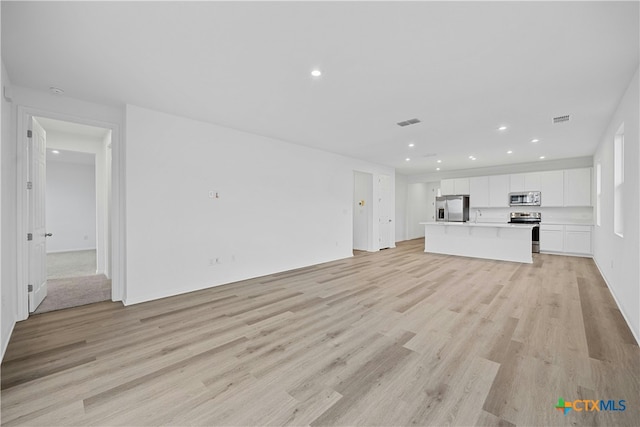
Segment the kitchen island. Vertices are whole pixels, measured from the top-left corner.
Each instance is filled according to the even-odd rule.
[[[532,263],[532,229],[535,225],[525,224],[483,223],[459,222],[423,222],[419,224],[425,225],[425,252],[498,260],[526,263]]]

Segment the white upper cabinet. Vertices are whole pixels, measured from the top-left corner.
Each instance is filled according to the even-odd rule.
[[[456,195],[469,195],[470,193],[470,182],[469,178],[459,178],[454,180]]]
[[[564,171],[564,206],[591,206],[591,168],[582,168],[578,169],[569,169]]]
[[[489,177],[474,177],[469,179],[470,201],[470,207],[490,207]]]
[[[440,184],[440,188],[442,196],[447,195],[454,195],[455,193],[455,187],[454,180],[452,179],[443,179]]]
[[[508,193],[513,192],[541,191],[541,207],[582,207],[591,206],[591,168],[573,169],[523,173],[517,174],[485,176],[468,178],[446,179],[441,181],[441,195],[470,195],[470,206],[479,208],[486,207],[509,207]]]
[[[510,175],[510,192],[521,192],[536,191],[540,191],[541,181],[540,172],[531,172],[529,173],[514,174]]]
[[[521,192],[525,191],[525,174],[511,174],[510,177],[510,183],[509,192]]]
[[[510,187],[510,175],[496,175],[488,177],[489,193],[489,207],[509,207],[508,195]]]
[[[469,187],[469,178],[458,178],[456,179],[447,179],[441,180],[440,186],[442,195],[469,195],[470,188]]]
[[[525,186],[524,191],[541,191],[541,176],[540,172],[532,172],[530,173],[525,173],[524,176],[525,182]]]
[[[541,206],[548,207],[560,207],[564,206],[564,174],[562,170],[557,171],[547,171],[539,173],[540,177]]]

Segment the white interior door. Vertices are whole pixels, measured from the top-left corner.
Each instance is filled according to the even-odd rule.
[[[390,177],[387,175],[381,175],[378,177],[379,211],[379,249],[389,248],[393,246],[391,241],[392,237],[391,231],[392,227],[391,211],[392,207],[390,185]]]
[[[372,225],[373,214],[372,210],[373,202],[373,174],[354,171],[354,187],[353,230],[353,249],[358,250],[364,250],[368,251],[372,250]]]
[[[29,228],[31,236],[29,243],[29,295],[29,311],[34,312],[46,296],[47,292],[46,255],[46,228],[45,213],[46,169],[46,133],[36,120],[32,118],[32,136],[29,140],[29,180],[31,189],[29,189]]]

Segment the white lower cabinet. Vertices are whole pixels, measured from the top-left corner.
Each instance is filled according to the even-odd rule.
[[[591,241],[591,226],[565,225],[565,252],[569,253],[584,254],[592,254]]]
[[[564,225],[546,225],[542,224],[540,227],[540,250],[544,252],[564,252]]]
[[[591,226],[579,225],[548,225],[542,224],[540,227],[540,250],[543,252],[551,252],[582,255],[592,255],[591,236]]]

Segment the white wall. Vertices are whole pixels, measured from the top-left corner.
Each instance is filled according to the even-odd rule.
[[[397,242],[407,240],[407,195],[408,185],[407,176],[396,173],[395,190],[395,215],[396,219],[395,228],[396,240]]]
[[[52,155],[48,154],[46,173],[46,220],[47,232],[53,235],[47,239],[47,253],[70,251],[96,249],[96,186],[95,165],[78,164],[55,161],[51,161]]]
[[[126,106],[126,161],[127,287],[125,303],[130,304],[305,266],[352,256],[354,171],[390,175],[391,192],[395,193],[394,169],[252,134],[132,106]],[[209,198],[211,190],[220,197]],[[373,218],[377,215],[373,205]],[[373,239],[377,241],[374,227]]]
[[[16,283],[17,279],[16,258],[16,173],[15,117],[13,106],[4,95],[0,92],[1,102],[1,126],[0,165],[1,170],[0,185],[1,210],[0,217],[0,244],[1,258],[0,267],[1,331],[1,346],[0,361],[3,356],[17,318],[17,294]],[[7,87],[10,91],[11,85],[3,63],[2,62],[0,91]]]
[[[640,274],[638,267],[640,256],[640,210],[639,205],[640,181],[639,166],[640,162],[639,135],[640,98],[639,75],[637,70],[601,140],[594,157],[594,168],[599,162],[602,166],[602,208],[601,226],[594,226],[594,258],[621,310],[638,341],[640,337]],[[617,236],[613,230],[613,195],[614,163],[613,146],[614,136],[622,123],[625,129],[624,152],[625,158],[624,169],[624,182],[622,207],[624,228],[624,237]]]
[[[99,160],[96,168],[97,190],[97,227],[98,231],[97,240],[97,248],[105,247],[105,257],[97,257],[97,274],[105,274],[107,278],[111,278],[112,252],[112,219],[111,215],[112,209],[112,133],[110,129],[102,140],[102,151],[104,170],[101,170],[101,163]],[[101,224],[104,224],[104,229],[101,234]],[[105,181],[104,186],[100,182],[100,178]],[[100,158],[100,154],[96,157]],[[104,194],[100,193],[104,190]]]
[[[413,239],[420,238],[425,236],[424,226],[419,224],[421,222],[435,221],[435,208],[434,201],[437,188],[439,188],[439,183],[408,183],[407,210],[407,219],[408,239]]]

